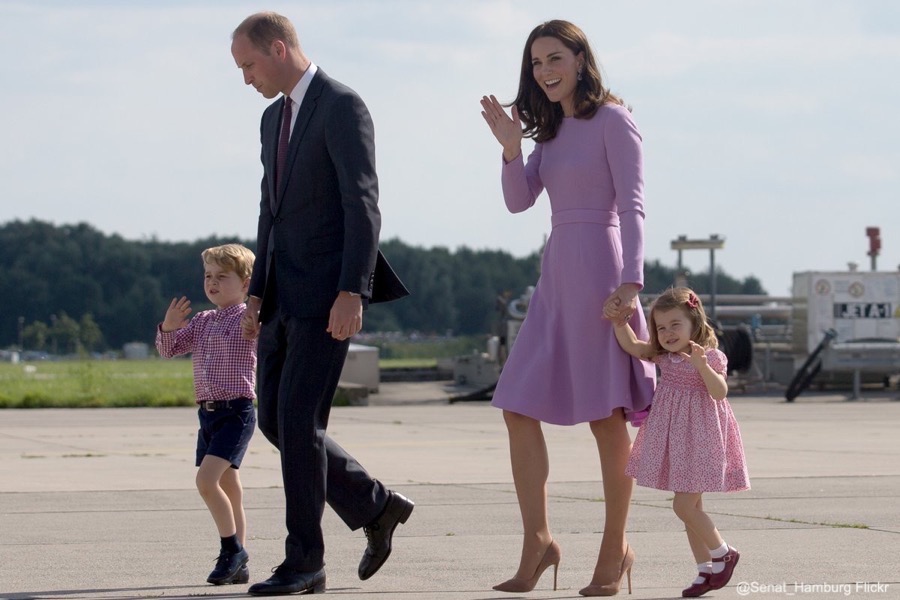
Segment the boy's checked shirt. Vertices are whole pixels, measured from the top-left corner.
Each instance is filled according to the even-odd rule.
[[[161,325],[157,325],[156,347],[160,355],[167,358],[192,352],[194,386],[197,402],[228,400],[239,398],[255,399],[257,355],[256,350],[256,340],[246,340],[241,333],[240,320],[246,308],[244,303],[221,309],[204,311],[196,314],[184,328],[169,332],[161,332]]]

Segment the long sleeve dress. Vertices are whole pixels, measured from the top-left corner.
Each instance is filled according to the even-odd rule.
[[[619,406],[633,422],[650,406],[655,382],[655,367],[625,354],[615,338],[612,323],[603,317],[603,302],[622,282],[643,285],[643,184],[641,138],[627,108],[610,104],[602,106],[591,119],[565,118],[553,140],[537,143],[526,164],[521,156],[503,165],[502,186],[507,209],[516,214],[529,208],[546,188],[552,208],[552,230],[543,252],[541,273],[521,327],[492,397],[494,406],[553,424],[568,425],[607,418]],[[641,339],[648,339],[643,311],[636,310],[630,324]]]

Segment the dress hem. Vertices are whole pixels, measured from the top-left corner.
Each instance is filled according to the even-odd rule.
[[[653,485],[648,485],[635,480],[636,485],[644,488],[677,493],[732,493],[746,491],[752,489],[749,485],[740,488],[730,489],[704,489],[702,490],[672,489],[672,486],[666,487],[660,487]],[[626,474],[633,478],[633,476],[629,475],[626,470]]]
[[[504,410],[528,417],[541,422],[553,425],[564,426],[572,426],[602,420],[611,417],[613,412],[617,409],[622,408],[625,412],[625,421],[629,423],[628,413],[639,412],[631,408],[623,405],[613,406],[606,416],[600,416],[589,418],[580,418],[573,421],[569,421],[551,420],[547,418],[527,413],[520,409],[502,406],[492,401],[491,406],[500,410]]]

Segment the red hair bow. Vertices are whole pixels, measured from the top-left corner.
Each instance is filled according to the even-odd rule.
[[[696,308],[699,304],[699,298],[691,291],[688,296],[687,302],[688,306],[692,308]]]

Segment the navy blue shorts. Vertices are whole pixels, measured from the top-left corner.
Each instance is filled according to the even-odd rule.
[[[213,455],[229,461],[234,469],[239,468],[256,426],[256,415],[252,400],[245,398],[211,403],[200,403],[198,408],[199,426],[195,465],[199,467],[205,455]]]

